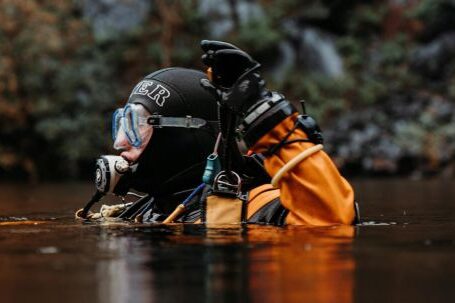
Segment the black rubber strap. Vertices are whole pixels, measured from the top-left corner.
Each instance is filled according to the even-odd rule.
[[[286,208],[283,207],[281,203],[279,198],[275,198],[263,206],[255,213],[254,213],[252,217],[248,219],[247,223],[256,224],[269,224],[278,226],[282,226],[285,224],[285,220],[289,212]]]
[[[241,132],[243,139],[247,145],[249,147],[253,146],[260,138],[269,132],[279,123],[297,111],[288,101],[283,99],[274,106],[264,113],[253,122],[252,122],[250,126],[244,128]]]

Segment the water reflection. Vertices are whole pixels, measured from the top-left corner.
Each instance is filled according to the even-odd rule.
[[[271,227],[248,226],[241,228],[208,229],[199,225],[175,225],[170,227],[158,226],[135,226],[133,233],[130,227],[104,227],[100,234],[99,248],[105,253],[114,254],[116,258],[99,262],[97,267],[99,298],[101,302],[124,302],[128,298],[136,298],[139,302],[153,297],[153,302],[299,302],[306,300],[313,302],[352,302],[353,294],[353,277],[355,266],[350,252],[354,231],[354,227],[338,226],[323,228],[290,228],[282,229]]]
[[[115,303],[131,302],[133,297],[135,302],[145,302],[154,295],[151,288],[153,274],[142,269],[141,263],[149,258],[149,255],[141,251],[134,249],[134,238],[123,236],[119,237],[104,230],[100,230],[100,240],[98,244],[98,249],[104,254],[112,256],[111,258],[98,260],[95,264],[98,284],[97,290],[98,302]]]
[[[74,210],[80,208],[92,191],[91,184],[48,185],[24,190],[19,186],[0,186],[0,280],[1,302],[29,302],[38,299],[44,302],[188,302],[385,302],[393,301],[426,302],[428,297],[433,302],[451,302],[455,300],[455,293],[452,286],[455,279],[455,205],[452,201],[455,194],[454,182],[428,181],[416,182],[392,181],[357,182],[357,199],[361,202],[363,217],[367,223],[360,226],[304,227],[277,228],[265,226],[224,227],[217,229],[208,229],[200,225],[145,225],[114,222],[98,223],[84,223],[73,219]]]

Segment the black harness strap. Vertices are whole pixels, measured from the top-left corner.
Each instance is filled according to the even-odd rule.
[[[285,220],[289,212],[288,210],[283,207],[280,201],[279,197],[269,202],[263,206],[249,219],[248,219],[247,223],[256,224],[267,224],[279,226],[283,226],[285,224]]]

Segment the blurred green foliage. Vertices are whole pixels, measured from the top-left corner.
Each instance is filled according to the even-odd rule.
[[[111,112],[126,99],[131,88],[143,76],[157,69],[171,65],[200,68],[198,40],[206,38],[209,32],[205,18],[198,10],[198,0],[152,1],[153,7],[141,25],[109,38],[96,38],[88,21],[83,16],[80,1],[38,0],[0,0],[0,176],[26,178],[30,179],[85,176],[90,170],[94,158],[99,154],[108,152],[111,144],[109,125]],[[439,13],[449,1],[423,0],[412,6],[399,9],[382,1],[306,1],[288,0],[282,1],[260,0],[265,16],[239,24],[225,39],[242,47],[258,58],[263,58],[288,35],[281,25],[286,18],[293,18],[333,33],[337,49],[343,58],[344,74],[340,77],[329,77],[293,66],[283,81],[270,82],[270,87],[284,92],[292,100],[307,99],[310,110],[323,124],[343,111],[378,104],[390,95],[418,89],[427,83],[425,78],[410,71],[410,55],[419,42],[419,35],[428,23],[435,22]],[[398,141],[408,144],[407,139],[422,136],[425,123],[417,120],[414,126],[403,126],[399,133]],[[455,98],[455,79],[452,73],[447,85],[437,86],[437,92]]]

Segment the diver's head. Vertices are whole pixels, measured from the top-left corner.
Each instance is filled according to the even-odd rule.
[[[113,126],[114,148],[121,151],[120,155],[131,163],[137,164],[131,184],[131,188],[157,196],[165,196],[197,186],[201,181],[205,160],[212,150],[218,132],[217,127],[217,104],[215,98],[200,86],[200,80],[206,77],[204,73],[195,70],[180,68],[167,68],[155,72],[147,76],[134,87],[124,108],[119,109],[114,113]]]

